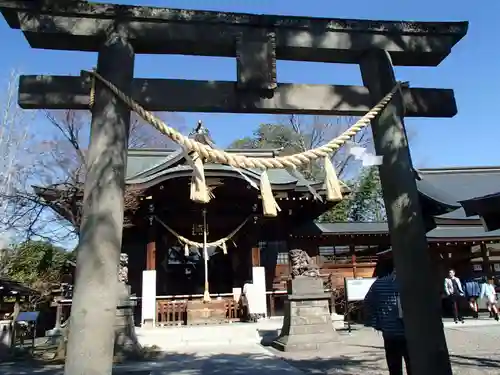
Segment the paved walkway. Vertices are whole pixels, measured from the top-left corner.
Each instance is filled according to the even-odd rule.
[[[387,375],[387,370],[382,343],[382,336],[370,329],[363,328],[354,332],[350,335],[342,335],[338,348],[335,352],[321,352],[293,354],[275,352],[275,354],[301,370],[307,375],[359,374],[368,375]],[[489,320],[474,321],[470,320],[463,325],[458,325],[445,323],[445,329],[454,375],[500,375],[500,324]]]
[[[328,375],[341,374],[386,375],[387,371],[382,346],[382,337],[371,329],[361,328],[350,334],[342,333],[337,349],[332,352],[318,352],[294,354],[276,352],[256,344],[220,345],[211,347],[203,346],[196,347],[192,345],[165,353],[164,358],[149,363],[133,363],[115,366],[113,374],[148,375],[303,375]],[[455,375],[500,375],[500,324],[490,320],[470,321],[461,326],[445,322],[447,339]],[[63,373],[62,366],[47,366],[41,367],[25,364],[0,363],[0,375],[26,375],[30,374],[59,375]],[[268,321],[267,325],[271,328],[275,325]]]
[[[166,353],[164,358],[153,362],[141,363],[132,363],[124,365],[117,365],[112,374],[120,375],[231,375],[303,375],[302,371],[275,356],[261,345],[249,345],[220,347],[216,349],[190,347],[189,350],[178,350],[174,353]],[[0,363],[0,375],[28,375],[32,374],[49,375],[63,375],[63,366],[51,366],[39,367],[17,364]]]

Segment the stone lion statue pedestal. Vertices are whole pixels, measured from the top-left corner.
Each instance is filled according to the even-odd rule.
[[[318,273],[301,271],[299,275],[295,273],[294,278],[288,281],[287,286],[288,297],[285,303],[285,310],[283,326],[279,337],[275,339],[271,345],[276,349],[289,352],[298,351],[329,349],[338,341],[338,337],[333,326],[329,308],[329,303],[330,295],[324,292],[323,282]],[[292,270],[294,265],[294,256],[291,254],[292,266]],[[308,268],[312,271],[312,267],[302,267]]]

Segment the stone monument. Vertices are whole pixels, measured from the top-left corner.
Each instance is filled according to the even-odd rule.
[[[136,335],[133,317],[133,311],[135,306],[134,302],[130,299],[130,287],[128,284],[128,255],[121,252],[118,273],[118,302],[116,311],[115,328],[115,337],[114,352],[115,358],[133,358],[139,355],[141,351],[141,347],[139,343]]]
[[[329,347],[337,341],[337,336],[332,323],[328,303],[330,296],[324,292],[322,280],[319,275],[318,267],[313,263],[305,251],[298,249],[290,250],[290,260],[292,267],[292,278],[287,285],[288,297],[285,303],[285,310],[284,321],[280,336],[273,341],[272,346],[280,351],[293,351],[316,350]]]

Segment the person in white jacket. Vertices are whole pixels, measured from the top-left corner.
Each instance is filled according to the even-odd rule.
[[[499,317],[497,303],[497,296],[494,283],[494,280],[491,278],[484,282],[481,286],[480,298],[485,298],[488,311],[493,314],[493,318],[497,321],[499,321]]]
[[[460,300],[465,296],[463,289],[462,284],[459,278],[455,276],[455,270],[449,270],[449,275],[445,278],[444,287],[445,293],[449,300],[450,300],[454,316],[455,323],[461,322],[464,323],[463,317],[461,313]]]

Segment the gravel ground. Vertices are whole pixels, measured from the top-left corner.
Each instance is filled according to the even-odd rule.
[[[272,352],[309,375],[338,374],[358,374],[369,375],[388,374],[382,344],[382,337],[372,330],[363,328],[354,332],[350,335],[343,334],[336,353],[323,353],[319,352],[297,354]],[[483,326],[469,326],[465,325],[445,329],[454,375],[500,374],[500,324],[495,324]]]

